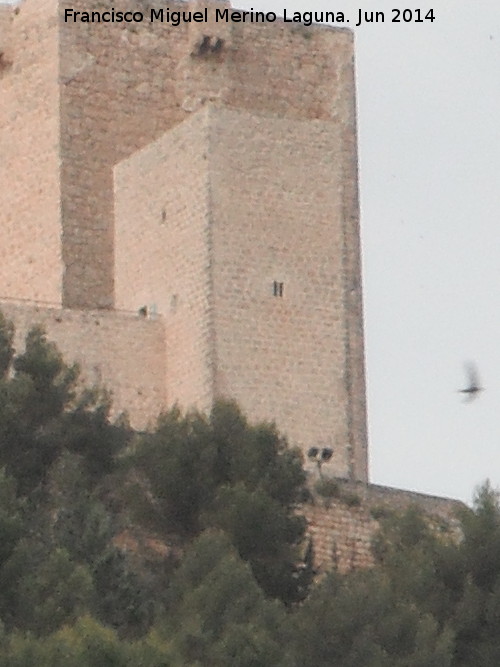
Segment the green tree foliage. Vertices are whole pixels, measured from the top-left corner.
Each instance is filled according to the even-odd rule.
[[[25,342],[25,351],[14,359],[13,365],[15,373],[16,384],[21,388],[17,395],[22,404],[23,413],[26,421],[33,428],[40,426],[61,415],[63,411],[75,397],[75,383],[77,379],[79,370],[77,365],[67,366],[64,362],[61,354],[55,345],[47,340],[44,330],[39,327],[35,327],[28,332]]]
[[[64,549],[55,549],[50,552],[44,561],[31,571],[24,571],[17,588],[17,618],[19,627],[24,627],[40,635],[47,634],[57,629],[64,623],[74,622],[89,607],[94,593],[92,576],[88,568],[71,560],[69,555]]]
[[[0,469],[0,569],[11,555],[17,543],[25,531],[25,525],[23,513],[24,509],[24,503],[17,497],[15,480],[7,475],[4,469]]]
[[[201,529],[200,515],[214,493],[214,481],[211,472],[214,466],[213,451],[208,435],[208,427],[204,418],[198,414],[183,418],[179,410],[175,409],[161,416],[156,431],[152,434],[146,434],[140,440],[135,454],[131,460],[132,465],[142,471],[146,476],[148,487],[144,496],[144,509],[140,517],[141,520],[149,521],[154,528],[166,533],[173,531],[189,537],[198,533]]]
[[[155,527],[166,533],[173,531],[191,538],[212,525],[224,529],[231,538],[241,557],[251,564],[255,577],[267,594],[289,603],[299,600],[304,596],[311,573],[297,568],[305,532],[305,522],[294,510],[305,479],[299,453],[289,449],[272,425],[249,426],[239,410],[233,403],[218,403],[208,419],[196,413],[184,416],[176,409],[162,416],[156,431],[142,439],[133,458],[134,466],[143,471],[147,481],[143,498],[148,516],[156,518]]]
[[[303,492],[305,479],[299,453],[289,449],[272,425],[250,426],[234,403],[217,403],[209,417],[172,410],[161,417],[153,433],[134,434],[125,423],[110,423],[110,398],[102,389],[82,390],[78,383],[78,367],[68,365],[40,328],[29,331],[24,352],[16,356],[13,349],[14,328],[0,313],[0,667],[77,665],[81,666],[212,667],[498,667],[500,659],[500,500],[488,484],[478,491],[473,507],[460,512],[454,535],[413,507],[401,516],[387,515],[373,547],[376,565],[366,572],[328,573],[312,586],[314,545],[305,539],[305,524],[295,511]],[[127,552],[117,546],[124,528],[161,538],[178,560],[174,569],[171,556],[158,556],[155,564],[133,547]]]
[[[487,483],[477,491],[473,509],[464,509],[460,516],[463,533],[463,538],[458,547],[459,560],[458,567],[461,574],[460,584],[461,598],[455,606],[452,620],[456,635],[455,665],[463,667],[473,664],[479,664],[489,667],[500,664],[500,636],[498,632],[500,621],[500,506],[499,495]]]
[[[439,532],[439,525],[431,523],[415,509],[411,509],[401,518],[388,521],[374,548],[379,564],[371,575],[373,579],[381,574],[385,577],[395,600],[415,606],[421,614],[430,616],[444,633],[449,632],[453,637],[451,666],[456,667],[471,667],[478,665],[489,667],[500,664],[500,639],[498,633],[500,618],[500,504],[498,495],[487,483],[478,491],[472,508],[464,508],[459,514],[461,538],[448,539]]]
[[[20,493],[29,494],[43,485],[50,467],[66,449],[82,455],[90,470],[98,477],[111,471],[113,459],[126,442],[127,433],[120,427],[113,425],[109,422],[109,402],[101,392],[95,391],[77,392],[78,365],[68,366],[54,344],[48,341],[42,329],[35,327],[27,334],[24,353],[14,357],[12,351],[12,325],[0,318],[0,430],[0,464],[5,466],[8,473],[16,478]]]
[[[172,584],[169,596],[168,615],[159,630],[173,647],[173,654],[176,658],[175,665],[189,665],[200,667],[277,667],[287,665],[279,639],[281,627],[285,620],[285,611],[279,602],[266,600],[262,590],[257,584],[248,565],[242,561],[226,535],[215,531],[207,531],[195,540],[189,548]]]
[[[250,563],[256,579],[269,596],[281,599],[287,603],[299,601],[304,593],[300,573],[296,566],[299,556],[298,550],[292,547],[302,543],[304,535],[304,525],[303,518],[283,510],[283,506],[261,488],[248,491],[243,482],[233,485],[225,485],[219,489],[214,500],[213,509],[209,518],[210,524],[218,526],[226,531],[242,558]]]
[[[0,615],[6,625],[45,634],[74,619],[84,611],[91,610],[101,619],[122,629],[128,625],[139,625],[138,586],[123,557],[112,544],[115,526],[110,514],[99,498],[99,482],[112,471],[117,454],[126,446],[128,429],[109,423],[109,404],[103,392],[78,390],[78,367],[66,365],[55,345],[48,341],[43,331],[35,327],[27,334],[25,351],[16,357],[12,350],[13,326],[0,315],[0,466],[0,608]]]
[[[394,591],[403,599],[414,600],[425,613],[429,613],[443,622],[447,622],[454,607],[460,599],[462,588],[461,556],[457,547],[457,534],[453,535],[441,530],[444,526],[436,522],[431,522],[421,511],[411,506],[402,516],[390,517],[384,521],[384,529],[374,541],[373,550],[380,569],[388,576]]]
[[[13,341],[14,333],[14,328],[13,323],[7,320],[0,311],[0,377],[4,379],[10,370],[14,355]]]
[[[292,619],[290,642],[294,659],[291,665],[310,667],[328,667],[335,664],[344,667],[356,667],[360,665],[368,667],[446,667],[451,664],[452,633],[448,630],[440,631],[438,622],[429,614],[423,614],[414,604],[395,593],[388,578],[381,572],[360,572],[345,577],[332,572],[318,585]]]
[[[89,616],[84,616],[72,626],[68,626],[45,638],[39,639],[32,636],[18,633],[0,637],[0,667],[66,667],[70,666],[81,667],[174,667],[170,659],[168,646],[155,635],[144,640],[131,643],[120,640],[114,631],[101,625]]]
[[[99,620],[129,635],[141,632],[148,626],[151,619],[152,609],[148,600],[149,590],[132,569],[124,554],[112,543],[117,530],[115,521],[92,487],[92,475],[84,463],[81,456],[66,452],[52,469],[50,480],[51,502],[53,520],[51,528],[55,543],[66,549],[75,561],[85,564],[92,576],[95,594],[88,606]]]

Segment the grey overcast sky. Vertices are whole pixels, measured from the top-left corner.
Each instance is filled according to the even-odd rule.
[[[341,11],[355,23],[358,9],[386,11],[386,23],[355,27],[366,354],[371,482],[470,501],[476,485],[488,478],[500,487],[500,3],[496,0],[480,0],[474,3],[455,0],[401,2],[336,0],[260,0],[233,2],[233,6],[276,11]],[[465,382],[463,364],[470,359],[477,363],[485,391],[475,402],[465,405],[457,391]],[[435,22],[405,24],[388,22],[393,8],[434,9]]]

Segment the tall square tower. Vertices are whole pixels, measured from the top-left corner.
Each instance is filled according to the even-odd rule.
[[[155,313],[165,329],[166,355],[157,365],[165,369],[164,386],[167,404],[206,409],[219,397],[235,398],[251,419],[274,420],[292,444],[332,448],[331,472],[346,477],[367,480],[366,424],[361,294],[353,36],[349,30],[288,24],[280,20],[231,20],[232,10],[226,2],[172,2],[161,6],[172,13],[206,12],[201,22],[158,20],[158,5],[116,0],[115,11],[141,11],[145,20],[129,23],[65,21],[65,9],[101,13],[110,7],[101,0],[69,5],[62,0],[26,0],[12,7],[0,7],[0,234],[4,257],[0,267],[0,297],[61,305],[74,311],[97,310]],[[68,332],[62,325],[58,335],[63,343]]]

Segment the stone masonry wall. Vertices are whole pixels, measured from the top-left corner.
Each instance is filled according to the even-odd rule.
[[[132,425],[140,430],[154,423],[156,417],[165,406],[165,349],[164,326],[161,320],[146,320],[134,314],[68,310],[60,308],[49,308],[10,301],[0,301],[0,309],[7,318],[13,321],[16,327],[15,349],[19,352],[24,348],[24,339],[27,331],[35,325],[44,326],[49,339],[57,344],[67,363],[78,362],[82,370],[81,381],[86,386],[100,385],[112,389],[113,409],[114,416],[127,409]]]
[[[213,108],[209,152],[212,232],[214,323],[216,354],[216,394],[235,398],[253,421],[275,421],[291,442],[306,451],[312,446],[331,447],[335,454],[326,466],[340,476],[367,479],[366,465],[355,467],[351,448],[364,447],[363,433],[353,442],[348,431],[350,402],[358,398],[348,395],[345,339],[347,335],[344,299],[343,230],[344,205],[342,136],[338,125],[318,120],[308,121]],[[274,296],[274,281],[283,284],[283,297]]]
[[[165,321],[168,355],[165,379],[169,404],[177,403],[184,408],[209,409],[212,404],[214,363],[212,346],[210,257],[209,234],[210,220],[209,205],[208,136],[207,113],[204,109],[167,133],[163,137],[115,167],[116,267],[116,301],[119,308],[135,310],[144,305],[160,313]]]
[[[58,34],[56,6],[51,0],[38,0],[22,6],[22,11],[7,5],[0,6],[0,244],[2,257],[0,264],[0,297],[28,298],[57,303],[61,300],[62,269],[60,235],[59,111],[58,62]]]
[[[288,119],[209,106],[115,167],[116,306],[131,310],[150,305],[165,317],[168,352],[167,381],[169,400],[185,407],[207,407],[216,396],[233,397],[253,421],[275,421],[291,442],[305,450],[314,445],[333,447],[334,455],[327,467],[344,477],[367,478],[364,432],[360,430],[352,440],[348,429],[350,404],[358,399],[348,394],[345,339],[348,334],[344,305],[343,224],[344,206],[342,136],[337,126],[329,122]],[[273,281],[284,282],[284,298],[273,297]],[[352,457],[352,451],[362,450],[357,458]],[[175,173],[175,182],[165,175]]]
[[[374,562],[371,546],[372,541],[380,527],[379,521],[375,518],[386,513],[402,513],[412,505],[425,512],[431,521],[446,528],[452,536],[459,538],[459,531],[456,513],[464,505],[458,501],[442,498],[371,484],[355,483],[337,480],[339,492],[336,498],[325,499],[314,494],[314,500],[301,506],[300,512],[306,517],[309,534],[313,539],[315,554],[315,564],[320,574],[335,567],[341,572],[372,566]]]
[[[173,81],[179,50],[187,38],[184,28],[174,29],[164,24],[96,24],[90,25],[63,23],[61,5],[61,107],[63,251],[65,267],[63,300],[68,307],[113,307],[114,298],[113,165],[146,145],[182,119],[184,114],[176,103]],[[89,1],[66,4],[76,10],[109,9],[109,3]],[[126,3],[118,2],[115,9],[122,9]],[[130,2],[130,7],[137,8],[137,2]]]
[[[321,118],[343,123],[349,110],[346,93],[351,92],[352,36],[348,31],[319,29],[295,30],[281,23],[270,25],[232,24],[222,47],[216,55],[198,56],[193,50],[197,32],[207,28],[199,24],[191,28],[146,22],[130,25],[82,25],[62,22],[62,4],[60,17],[62,71],[61,76],[62,208],[65,273],[64,282],[64,303],[69,306],[108,307],[113,305],[112,166],[157,138],[207,101],[215,101],[227,106],[274,113],[289,118]],[[86,0],[85,5],[71,3],[72,8],[89,10],[104,6],[99,0]],[[114,7],[121,10],[127,3],[120,1]],[[140,9],[148,12],[148,4],[144,2]],[[170,7],[187,9],[184,3]],[[353,126],[349,120],[347,132]]]

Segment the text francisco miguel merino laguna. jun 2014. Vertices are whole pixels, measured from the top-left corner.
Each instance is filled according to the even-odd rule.
[[[235,23],[273,23],[280,20],[286,23],[300,23],[305,26],[309,26],[315,23],[342,24],[352,24],[356,26],[364,22],[385,22],[384,12],[365,12],[357,10],[353,21],[342,11],[308,11],[302,12],[283,9],[280,15],[271,11],[267,12],[236,10],[225,7],[216,7],[210,8],[206,7],[196,11],[188,11],[172,10],[168,8],[150,8],[149,12],[135,11],[121,11],[114,8],[103,11],[82,11],[69,8],[64,9],[64,21],[74,23],[132,23],[151,22],[168,23],[174,26],[178,26],[182,23],[205,23],[212,19],[216,22]],[[414,20],[420,22],[424,20],[424,14],[420,17],[420,10],[415,10],[416,14]]]

